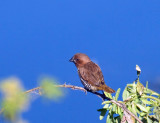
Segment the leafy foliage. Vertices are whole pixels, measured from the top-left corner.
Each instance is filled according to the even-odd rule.
[[[148,81],[145,88],[141,82],[140,84],[139,77],[141,71],[140,68],[137,69],[137,65],[135,69],[140,70],[140,71],[137,71],[137,74],[138,78],[131,84],[127,84],[123,92],[122,98],[123,96],[123,102],[119,101],[118,102],[124,103],[129,110],[137,116],[141,120],[145,123],[159,123],[160,119],[160,94],[157,93],[152,90],[148,89]],[[108,113],[107,118],[107,123],[118,123],[121,121],[124,114],[123,115],[123,111],[121,108],[114,104],[109,101],[105,101],[101,104],[104,104],[104,108],[97,110],[101,112],[100,116],[100,120],[102,120],[106,114],[107,113]],[[105,93],[106,96],[117,101],[120,91],[120,89],[118,89],[115,96],[112,97],[111,94]],[[131,119],[135,120],[134,118]],[[135,122],[137,122],[136,120]]]
[[[15,121],[18,116],[21,112],[25,111],[28,107],[29,100],[28,96],[24,94],[24,89],[22,85],[21,84],[20,80],[16,78],[9,78],[7,79],[2,81],[0,85],[0,90],[3,95],[1,96],[3,96],[1,104],[3,108],[3,114],[6,118],[12,120],[10,121]]]
[[[30,99],[28,95],[28,93],[32,92],[36,90],[38,90],[41,95],[46,98],[51,100],[52,98],[54,101],[60,98],[63,94],[62,90],[60,88],[56,87],[57,82],[53,79],[49,78],[44,78],[42,79],[40,87],[35,88],[27,91],[25,93],[25,90],[20,80],[16,78],[9,78],[0,82],[0,94],[2,95],[0,98],[1,102],[0,103],[1,111],[0,109],[0,114],[3,114],[4,118],[14,123],[16,122],[20,122],[22,123],[25,121],[19,116],[27,109],[28,109],[29,104],[31,103]]]
[[[42,89],[42,96],[51,100],[55,100],[59,99],[59,97],[63,96],[62,89],[61,88],[54,86],[57,85],[56,81],[53,79],[49,78],[45,78],[43,79],[42,80],[40,86]]]

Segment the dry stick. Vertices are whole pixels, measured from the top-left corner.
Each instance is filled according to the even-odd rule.
[[[114,100],[107,97],[107,99],[111,101],[113,103],[117,105],[121,108],[126,112],[128,112],[124,114],[128,114],[135,118],[139,123],[144,123],[142,121],[131,112],[126,108],[125,104],[120,103]],[[64,85],[55,85],[55,87],[59,87],[70,88],[74,90],[80,90],[85,92],[86,94],[87,92],[87,90],[85,88],[77,86],[62,84]],[[25,93],[29,93],[33,91],[41,89],[41,87],[36,87],[38,88],[34,88],[25,92]],[[103,98],[101,94],[96,93],[97,96],[101,98]]]
[[[144,123],[142,121],[131,112],[126,108],[125,104],[120,103],[114,100],[107,97],[107,99],[121,108],[126,112],[125,115],[130,115],[131,116],[135,118],[139,123]],[[77,86],[62,84],[64,85],[55,85],[55,87],[59,87],[70,88],[74,90],[80,90],[85,92],[86,94],[87,92],[87,90],[85,88]],[[30,92],[42,89],[41,87],[38,87],[31,89],[25,92],[26,93],[30,93]],[[95,93],[97,96],[103,99],[105,98],[101,96],[103,95],[102,94],[96,93]],[[125,116],[127,117],[129,116]]]
[[[82,87],[81,87],[70,85],[62,84],[64,85],[55,85],[55,87],[59,87],[70,88],[74,90],[80,90],[85,92],[86,94],[87,92],[87,90]],[[34,91],[42,89],[41,87],[38,87],[31,89],[25,92],[25,93],[29,93]]]
[[[123,116],[121,122],[122,123],[126,123],[126,121],[129,123],[134,123],[133,119],[132,121],[132,116],[130,115],[125,111],[123,112]]]

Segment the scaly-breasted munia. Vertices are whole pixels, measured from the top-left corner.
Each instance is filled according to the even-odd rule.
[[[79,76],[81,81],[84,86],[84,87],[87,91],[94,92],[101,90],[109,93],[113,93],[116,92],[105,84],[102,72],[99,66],[90,60],[90,58],[86,55],[82,53],[78,53],[74,55],[70,60],[70,62],[73,62],[76,66],[77,67]]]

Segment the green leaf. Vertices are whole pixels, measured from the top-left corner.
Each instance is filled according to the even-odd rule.
[[[132,111],[131,105],[128,105],[127,109],[128,107],[128,110]]]
[[[139,108],[137,107],[135,108],[137,113],[140,114],[141,113]]]
[[[160,120],[155,117],[155,115],[150,115],[148,116],[150,120],[151,119],[153,123],[159,123],[160,121]]]
[[[103,108],[107,108],[106,109],[108,108],[110,104],[105,104]]]
[[[118,114],[118,106],[116,106],[116,108],[115,113]]]
[[[152,107],[147,106],[146,109],[149,114],[150,112]]]
[[[121,109],[118,105],[117,107],[117,112],[122,118],[123,114]]]
[[[148,89],[148,80],[146,83],[146,89]]]
[[[139,104],[136,104],[138,108],[142,111],[147,112],[147,109],[143,106]]]
[[[99,118],[101,121],[104,117],[107,111],[108,110],[101,110],[101,113]]]
[[[106,123],[111,123],[111,118],[109,114],[108,115],[106,121]]]
[[[155,102],[156,102],[160,103],[160,99],[156,98],[158,97],[152,96],[143,95],[142,98],[146,98],[149,99],[147,98],[155,100]]]
[[[112,120],[113,116],[112,118],[112,115],[110,110],[107,117],[106,123],[113,123]]]
[[[99,112],[100,112],[105,109],[102,109],[104,108],[96,110]]]
[[[133,87],[133,84],[127,84],[127,87]]]
[[[142,94],[144,90],[144,88],[143,84],[141,84],[138,80],[137,85],[137,93],[138,91],[139,95],[143,95]]]
[[[115,100],[115,97],[113,95],[113,100]]]
[[[136,93],[136,87],[137,87],[134,81],[133,86],[132,92],[135,93]]]
[[[132,103],[132,111],[137,117],[136,107],[135,103]]]
[[[119,96],[120,92],[121,89],[119,88],[116,93],[115,100],[116,101],[117,101]]]
[[[142,117],[148,114],[145,112],[141,112],[140,114]]]
[[[111,94],[106,92],[104,92],[105,96],[111,98],[109,99],[113,99]]]
[[[113,112],[116,112],[116,106],[118,105],[113,104]]]
[[[116,123],[120,123],[121,121],[121,120],[120,116],[119,116],[115,117],[115,119]]]
[[[152,102],[145,99],[141,99],[144,104],[150,104],[148,105],[154,104]]]
[[[110,101],[105,101],[101,104],[110,104],[112,102]]]
[[[148,117],[147,118],[147,123],[153,123],[151,119]]]
[[[157,93],[152,90],[148,89],[145,88],[144,91],[146,94],[155,95],[156,96],[160,96],[160,94]]]
[[[127,99],[129,96],[129,92],[127,90],[127,86],[123,92],[123,96],[122,94],[123,100],[123,101]]]
[[[139,98],[136,98],[134,101],[136,104],[141,102]]]
[[[110,110],[109,105],[111,104],[105,104],[103,108],[101,109],[96,110],[101,112],[99,119],[102,120],[104,117],[108,109],[109,110]]]

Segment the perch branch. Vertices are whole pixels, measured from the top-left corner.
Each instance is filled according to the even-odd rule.
[[[80,90],[85,92],[86,94],[87,92],[87,90],[82,87],[70,85],[62,84],[64,85],[55,85],[53,86],[57,87],[70,88],[74,90]],[[25,91],[25,93],[29,93],[34,91],[42,89],[41,87],[38,87]]]
[[[120,103],[112,99],[109,99],[110,101],[118,106],[123,109],[125,117],[128,119],[130,119],[129,117],[131,116],[135,118],[139,123],[144,123],[142,121],[131,112],[127,109],[126,105],[122,103]],[[129,123],[134,123],[132,122],[131,121],[131,120],[128,121]],[[129,122],[129,121],[130,121],[130,122]]]
[[[139,123],[144,123],[142,121],[131,112],[126,108],[125,104],[121,103],[118,102],[114,100],[107,97],[108,98],[104,98],[104,95],[97,92],[93,93],[95,94],[99,97],[104,100],[105,99],[111,100],[110,101],[118,106],[123,109],[125,113],[124,114],[126,118],[126,119],[130,119],[126,117],[131,117],[131,116],[135,118]],[[85,88],[77,86],[62,84],[64,85],[54,85],[57,87],[72,88],[70,89],[76,90],[80,90],[85,92],[86,94],[87,92],[87,90]],[[36,87],[38,88],[34,88],[27,91],[24,93],[29,93],[33,91],[41,89],[41,87]],[[129,120],[128,121],[129,123]]]
[[[105,99],[106,99],[110,101],[118,106],[123,109],[125,117],[127,118],[125,119],[130,119],[127,117],[131,117],[131,116],[135,118],[139,123],[144,123],[142,121],[131,112],[126,108],[125,104],[121,103],[107,97],[104,98],[104,94],[101,94],[97,92],[94,92],[94,94],[95,94],[99,97],[104,100]],[[87,93],[87,90],[85,88],[77,86],[62,84],[64,85],[55,85],[55,87],[70,88],[74,90],[80,90],[86,93]],[[31,89],[24,92],[25,93],[27,94],[28,93],[38,90],[43,89],[41,87],[37,87],[32,89]],[[126,120],[129,122],[127,123],[134,123],[130,120]],[[3,111],[2,109],[0,112],[2,113]]]

